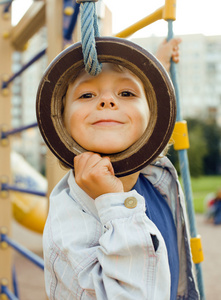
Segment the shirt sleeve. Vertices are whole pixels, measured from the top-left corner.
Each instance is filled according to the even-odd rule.
[[[143,197],[134,190],[127,193],[104,194],[96,199],[93,203],[94,207],[93,212],[97,211],[97,215],[92,214],[86,207],[72,199],[66,190],[55,196],[51,204],[49,214],[44,233],[44,249],[46,289],[49,299],[96,299],[100,300],[111,299],[128,300],[133,299],[170,300],[170,274],[166,247],[162,237],[155,225],[148,219],[145,213],[145,203]],[[159,246],[155,252],[151,236],[156,236],[159,241]]]

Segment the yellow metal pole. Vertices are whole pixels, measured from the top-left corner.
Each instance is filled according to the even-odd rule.
[[[162,19],[163,18],[163,14],[164,6],[158,9],[153,13],[144,18],[130,26],[124,30],[115,35],[116,37],[125,38],[131,35],[137,31],[153,23],[158,20]]]
[[[165,5],[146,17],[137,22],[125,29],[115,35],[116,37],[125,38],[126,38],[134,33],[139,30],[153,23],[158,20],[162,19],[167,20],[176,20],[176,0],[165,0]]]
[[[163,19],[166,20],[174,20],[172,21],[176,20],[176,0],[165,0],[165,5],[163,11]]]
[[[9,38],[10,34],[6,34],[11,31],[11,18],[9,13],[7,13],[7,17],[4,17],[3,7],[1,4],[0,9],[0,85],[11,74],[11,65],[12,49]],[[0,191],[0,229],[1,233],[7,233],[9,236],[11,232],[12,208],[11,203],[9,198],[9,194],[5,191]],[[11,127],[11,91],[7,88],[2,90],[0,86],[0,131]],[[3,241],[0,245],[0,279],[5,279],[11,286],[12,264],[12,252],[10,248]],[[0,181],[9,181],[11,176],[10,167],[10,145],[8,139],[3,139],[5,140],[0,140]]]

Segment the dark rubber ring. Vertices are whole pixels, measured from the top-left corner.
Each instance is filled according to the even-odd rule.
[[[150,121],[147,129],[141,138],[134,144],[123,152],[110,155],[116,176],[125,176],[140,170],[157,158],[166,146],[170,138],[175,124],[176,106],[174,89],[168,74],[157,59],[147,51],[135,44],[124,39],[108,37],[96,38],[96,45],[98,58],[101,63],[107,62],[122,65],[137,75],[143,83],[147,93],[150,110]],[[84,67],[81,43],[77,43],[62,51],[52,62],[47,69],[40,83],[37,94],[37,102],[36,106],[38,123],[42,135],[46,143],[55,156],[63,162],[67,167],[73,168],[73,160],[74,156],[86,151],[71,138],[64,127],[62,115],[62,99],[66,92],[70,79],[75,78]]]

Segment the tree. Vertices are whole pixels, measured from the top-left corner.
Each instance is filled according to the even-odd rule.
[[[204,170],[205,174],[211,175],[212,174],[220,174],[221,172],[220,167],[221,169],[221,148],[220,150],[221,144],[221,129],[219,128],[214,120],[208,120],[204,125],[203,127],[204,133],[205,138],[207,142],[208,153],[207,154],[204,158]]]
[[[189,160],[190,172],[191,176],[196,177],[204,174],[204,159],[208,152],[207,143],[203,133],[203,129],[198,123],[198,125],[194,127],[189,131],[189,135],[190,147],[188,150],[188,156]]]
[[[221,173],[221,153],[220,149],[221,141],[221,129],[219,128],[214,120],[208,119],[204,121],[200,119],[195,119],[189,118],[187,120],[189,136],[190,143],[190,147],[188,150],[189,163],[190,167],[190,172],[192,176],[198,176],[204,174],[215,175]],[[178,156],[176,152],[171,148],[168,155],[172,162],[175,166],[179,173],[179,167]]]

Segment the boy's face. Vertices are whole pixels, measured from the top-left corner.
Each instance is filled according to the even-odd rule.
[[[84,148],[89,151],[107,154],[112,154],[125,150],[137,141],[142,135],[147,127],[149,120],[149,109],[144,88],[142,83],[138,77],[126,70],[120,71],[109,63],[103,64],[102,72],[98,76],[93,77],[84,72],[69,86],[66,94],[64,116],[64,120],[65,126],[68,132],[76,142]]]

